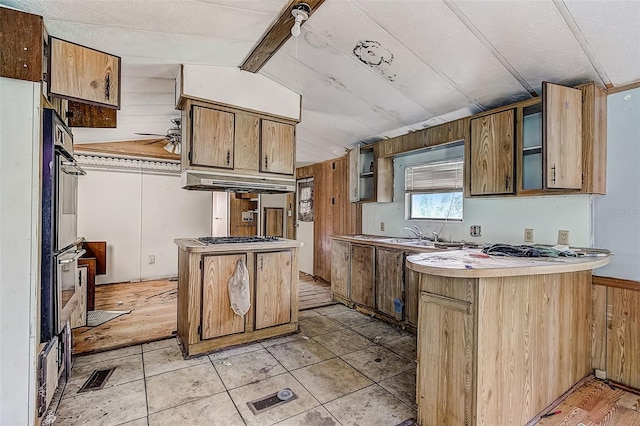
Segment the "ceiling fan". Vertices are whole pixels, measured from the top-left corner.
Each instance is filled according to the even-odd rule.
[[[138,135],[149,136],[158,136],[163,138],[145,143],[145,145],[152,144],[160,142],[168,141],[166,145],[163,148],[167,151],[174,154],[181,154],[181,118],[175,117],[170,119],[173,124],[173,127],[169,128],[165,135],[160,134],[146,133],[134,133]]]

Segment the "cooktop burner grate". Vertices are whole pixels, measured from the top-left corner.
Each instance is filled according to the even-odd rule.
[[[278,241],[280,237],[264,236],[239,236],[235,237],[201,237],[197,240],[208,245],[218,244],[241,243],[252,243],[269,242]]]

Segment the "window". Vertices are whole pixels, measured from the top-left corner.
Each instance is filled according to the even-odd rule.
[[[460,157],[456,159],[433,163],[412,166],[408,166],[405,170],[405,193],[407,205],[407,219],[426,219],[463,220],[463,161]]]

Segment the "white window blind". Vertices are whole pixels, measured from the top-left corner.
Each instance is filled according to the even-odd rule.
[[[458,160],[426,164],[406,167],[405,172],[405,192],[454,192],[463,190],[463,159],[456,159]]]

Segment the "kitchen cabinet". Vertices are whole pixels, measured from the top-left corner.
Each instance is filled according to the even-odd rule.
[[[121,61],[120,57],[53,37],[49,37],[48,80],[48,90],[50,95],[116,109],[120,109],[120,69]]]
[[[245,332],[245,318],[238,315],[231,309],[231,305],[228,287],[226,284],[235,272],[238,260],[246,263],[246,254],[232,254],[228,255],[213,255],[203,256],[202,279],[202,316],[201,339],[207,339]]]
[[[292,254],[288,252],[256,253],[256,300],[255,329],[261,329],[287,323],[291,320],[291,285],[293,278],[291,274],[291,268]]]
[[[405,301],[404,299],[405,307],[405,320],[414,327],[417,327],[418,321],[419,301],[420,297],[419,282],[419,273],[408,268],[403,259],[404,269],[404,287]],[[406,253],[405,257],[411,255],[416,253]]]
[[[191,109],[192,124],[191,149],[191,154],[190,161],[192,165],[199,166],[233,169],[234,165],[234,114],[209,108],[194,105]]]
[[[606,92],[592,82],[571,88],[544,82],[542,99],[533,99],[506,106],[474,116],[471,120],[469,141],[466,153],[466,196],[507,195],[525,196],[559,194],[590,193],[604,194],[606,189]]]
[[[261,157],[260,170],[262,172],[292,175],[294,171],[294,164],[295,160],[294,156],[295,146],[295,128],[293,125],[262,119]]]
[[[284,239],[274,242],[203,245],[192,239],[177,239],[178,251],[178,298],[177,331],[183,354],[188,357],[236,345],[292,333],[298,331],[298,296],[297,287],[299,242]],[[247,268],[250,294],[250,310],[243,316],[238,316],[230,307],[228,282],[235,272],[238,260],[244,262]]]
[[[582,94],[581,90],[561,86],[545,82],[543,86],[543,99],[542,103],[543,125],[544,180],[545,188],[552,189],[581,189],[582,185]]]
[[[358,304],[369,307],[374,307],[375,263],[375,247],[371,246],[355,244],[351,244],[351,263],[350,268],[351,272],[350,281],[350,288],[351,300]]]
[[[390,157],[379,157],[374,147],[375,145],[369,145],[357,146],[349,152],[349,202],[393,202],[393,159]]]
[[[237,170],[258,170],[259,166],[260,148],[260,118],[252,114],[235,113],[235,130],[234,157],[235,161],[234,168]]]
[[[471,119],[470,142],[470,158],[468,162],[471,168],[471,195],[487,195],[510,194],[514,192],[514,177],[515,165],[514,160],[515,138],[515,110],[508,110],[502,112]]]
[[[46,64],[43,58],[47,38],[42,16],[28,13],[4,7],[0,7],[0,47],[0,77],[4,77],[35,82],[42,82]]]
[[[68,101],[68,107],[65,115],[69,127],[103,128],[117,128],[117,110],[110,108],[74,101]]]
[[[182,154],[182,170],[219,171],[230,174],[225,176],[240,175],[250,177],[272,176],[292,177],[294,173],[295,151],[295,122],[288,120],[280,120],[270,116],[227,106],[185,98],[184,102],[179,105],[183,109],[182,120],[182,141],[184,142]]]
[[[429,366],[428,370],[424,368],[417,368],[417,399],[419,406],[418,423],[425,426],[433,425],[441,426],[470,425],[475,423],[472,419],[472,388],[474,368],[472,362],[473,346],[473,321],[471,303],[424,292],[420,296],[420,315],[419,322],[425,326],[418,327],[418,362],[420,366]]]
[[[404,278],[403,274],[404,264],[404,253],[400,250],[381,248],[377,248],[375,258],[375,279],[376,309],[400,321],[403,321],[404,305]]]
[[[590,315],[592,304],[591,269],[606,264],[607,259],[579,259],[557,267],[541,261],[524,268],[509,266],[510,259],[499,260],[506,265],[476,266],[471,269],[450,266],[467,255],[463,252],[455,251],[447,254],[447,259],[437,263],[446,255],[438,253],[436,258],[407,258],[407,266],[420,274],[421,296],[419,310],[417,387],[418,423],[422,425],[520,425],[527,424],[591,371],[590,345],[592,328]]]
[[[331,284],[332,296],[334,297],[338,296],[346,300],[350,299],[350,284],[351,256],[351,244],[347,242],[335,240],[332,240],[331,245]]]

